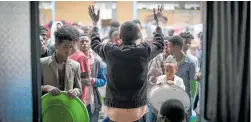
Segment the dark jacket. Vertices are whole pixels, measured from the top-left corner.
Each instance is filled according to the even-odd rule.
[[[91,46],[94,51],[106,62],[107,66],[107,84],[105,102],[104,100],[106,106],[117,108],[136,108],[147,104],[147,82],[148,62],[152,59],[157,55],[162,52],[164,44],[163,43],[164,41],[162,32],[160,27],[156,28],[156,33],[154,36],[154,41],[151,43],[146,43],[142,42],[141,44],[137,45],[134,43],[121,44],[119,47],[110,43],[102,44],[98,32],[98,28],[94,26],[91,38]]]

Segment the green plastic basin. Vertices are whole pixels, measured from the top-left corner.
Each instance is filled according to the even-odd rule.
[[[42,107],[42,118],[43,122],[89,122],[89,117],[88,112],[84,104],[80,99],[76,97],[71,99],[66,94],[66,92],[61,92],[59,96],[52,96],[49,94],[48,93],[42,96],[42,103],[41,101]]]

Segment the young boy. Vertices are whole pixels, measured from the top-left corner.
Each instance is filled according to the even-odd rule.
[[[170,55],[171,56],[168,56],[164,62],[164,72],[165,74],[160,76],[156,78],[157,80],[156,84],[158,85],[165,84],[173,85],[173,84],[178,86],[185,90],[185,86],[182,79],[176,75],[174,74],[178,71],[177,62],[174,57]],[[152,106],[149,106],[148,121],[151,122],[156,122],[157,118],[157,113],[159,113],[150,107]]]
[[[167,37],[164,37],[164,48],[163,53],[162,53],[158,55],[149,62],[147,78],[148,80],[148,89],[149,89],[156,84],[157,80],[157,76],[158,77],[161,75],[165,74],[164,66],[164,62],[169,55],[168,48],[167,50],[168,44],[168,42]]]
[[[159,85],[162,84],[167,84],[171,85],[173,84],[178,86],[185,90],[185,86],[182,79],[176,75],[175,74],[178,70],[177,63],[176,59],[172,56],[170,54],[170,57],[169,55],[164,63],[165,71],[165,75],[160,75],[162,76],[157,77],[157,83],[155,83]]]
[[[52,95],[59,95],[61,90],[62,91],[67,91],[68,96],[71,98],[81,95],[81,89],[80,72],[80,68],[79,63],[69,59],[69,56],[73,46],[73,40],[77,40],[79,37],[78,31],[73,27],[69,26],[63,26],[55,32],[55,43],[56,53],[55,53],[51,56],[46,57],[41,59],[40,63],[41,65],[42,87],[41,85],[42,92],[48,92]]]
[[[106,106],[105,108],[105,112],[108,117],[109,121],[122,122],[126,122],[141,121],[145,119],[145,115],[147,112],[147,80],[148,62],[156,56],[162,52],[164,44],[163,34],[159,25],[159,19],[162,15],[162,11],[163,7],[159,7],[157,11],[154,10],[154,17],[156,21],[157,28],[156,29],[156,33],[154,36],[154,41],[151,43],[146,43],[142,42],[137,45],[136,41],[139,37],[139,32],[138,27],[134,22],[128,21],[122,24],[120,30],[120,38],[122,41],[121,45],[117,46],[110,43],[102,44],[98,33],[97,23],[99,19],[99,10],[97,15],[94,11],[94,7],[89,6],[89,14],[93,22],[93,32],[91,38],[91,46],[94,51],[106,62],[107,66],[107,79],[106,96],[104,101]]]
[[[177,62],[178,68],[179,69],[176,75],[182,78],[184,82],[186,89],[187,94],[191,97],[190,90],[190,81],[194,80],[194,78],[196,71],[196,66],[194,60],[192,59],[184,53],[183,49],[184,43],[181,37],[179,36],[172,36],[168,41],[168,49],[170,54],[174,56]]]
[[[190,53],[188,51],[191,47],[191,43],[194,38],[194,37],[191,33],[187,32],[182,32],[181,31],[180,36],[183,40],[184,46],[183,47],[183,51],[187,56],[193,60],[196,66],[196,72],[200,71],[199,70],[199,65],[198,58],[194,56]]]
[[[173,37],[169,38],[168,47],[169,53],[175,57],[177,61],[179,71],[175,74],[178,76],[182,78],[184,82],[186,92],[189,96],[190,100],[191,98],[191,93],[190,86],[190,82],[194,80],[194,78],[196,71],[196,65],[193,59],[190,58],[192,57],[187,56],[183,49],[184,43],[183,39],[179,36],[171,36]],[[191,115],[191,108],[189,112],[189,115]],[[187,121],[189,121],[189,118],[187,118]]]

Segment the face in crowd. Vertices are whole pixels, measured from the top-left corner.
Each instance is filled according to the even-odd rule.
[[[78,30],[74,27],[65,25],[65,26],[60,27],[55,33],[55,42],[56,54],[61,56],[65,58],[65,59],[69,56],[71,52],[73,47],[73,43],[74,41],[79,39],[79,35],[80,35]]]
[[[175,55],[180,52],[182,51],[183,47],[183,41],[181,37],[176,35],[171,37],[170,37],[168,41],[168,51],[170,55]]]
[[[87,35],[85,36],[81,36],[80,39],[80,43],[79,47],[80,45],[80,50],[83,52],[85,52],[89,50],[90,48],[90,42],[91,42],[88,36]]]
[[[178,70],[177,64],[175,63],[165,63],[164,67],[165,65],[165,74],[168,79],[172,78],[176,75],[175,74]]]
[[[117,45],[120,45],[121,43],[119,35],[119,31],[114,31],[112,34],[111,40],[112,42],[113,43]]]

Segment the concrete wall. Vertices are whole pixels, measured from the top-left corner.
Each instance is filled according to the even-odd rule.
[[[72,2],[58,2],[58,1],[54,4],[56,4],[56,19],[64,20],[68,20],[71,22],[82,22],[85,24],[92,24],[90,18],[88,14],[88,7],[89,5],[93,5],[95,3],[92,1],[76,2],[70,1]],[[168,25],[187,24],[198,24],[202,23],[201,19],[202,19],[200,10],[173,10],[171,11],[164,11],[163,13],[168,19]],[[118,1],[117,4],[117,12],[116,19],[122,23],[123,22],[128,21],[133,19],[133,1]],[[143,24],[145,21],[146,17],[153,14],[152,10],[138,10],[138,18]],[[51,19],[51,11],[49,10],[40,10],[40,13],[44,14],[46,23],[48,23]]]
[[[199,10],[172,10],[170,11],[163,11],[163,15],[168,18],[168,20],[167,24],[170,25],[174,25],[172,26],[176,25],[189,24],[199,24],[201,23],[201,19],[200,14],[201,14]],[[150,10],[138,10],[138,19],[143,23],[147,22],[146,21],[146,17],[151,15],[154,13]]]

